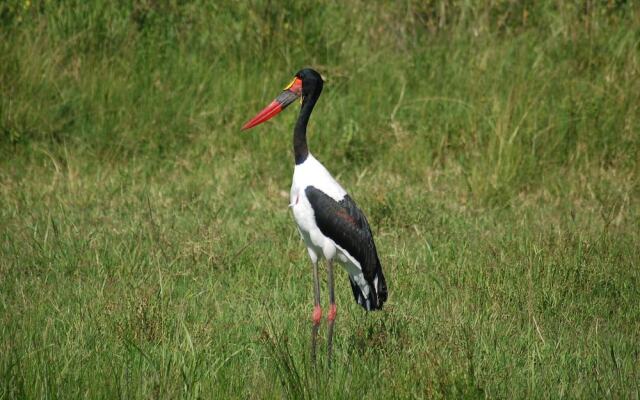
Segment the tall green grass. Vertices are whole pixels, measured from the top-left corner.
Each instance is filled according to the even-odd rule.
[[[640,284],[639,257],[640,8],[633,2],[465,2],[461,1],[335,2],[9,1],[0,8],[0,398],[57,397],[269,398],[578,397],[637,398],[639,394]],[[311,286],[310,265],[287,208],[292,163],[290,130],[296,113],[292,110],[254,131],[238,132],[243,123],[275,96],[297,70],[312,65],[326,77],[325,90],[310,122],[310,150],[337,176],[370,218],[389,285],[391,297],[383,313],[366,314],[354,303],[343,272],[337,276],[338,317],[332,370],[321,356],[315,369],[309,361]]]

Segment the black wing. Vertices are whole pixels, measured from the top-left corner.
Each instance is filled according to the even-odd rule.
[[[360,263],[364,277],[370,287],[373,294],[370,307],[374,309],[381,308],[387,297],[387,291],[386,284],[370,228],[365,216],[358,208],[353,200],[347,195],[338,202],[320,190],[312,186],[308,186],[304,191],[314,211],[316,222],[322,233],[348,252],[354,258]],[[351,280],[352,288],[357,302],[367,308],[360,300],[363,298],[358,287]],[[378,278],[377,288],[373,283]]]

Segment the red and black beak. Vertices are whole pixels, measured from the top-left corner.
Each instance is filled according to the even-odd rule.
[[[302,81],[300,78],[296,77],[284,90],[279,96],[260,112],[243,126],[242,130],[247,130],[268,120],[275,116],[302,95]]]

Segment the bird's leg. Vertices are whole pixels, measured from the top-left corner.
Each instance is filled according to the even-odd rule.
[[[312,316],[313,325],[312,328],[312,343],[311,356],[314,363],[316,359],[316,349],[318,332],[322,316],[322,312],[320,304],[320,286],[318,274],[318,264],[317,260],[313,260],[313,274],[314,296],[314,308]]]
[[[328,281],[329,299],[328,326],[328,337],[327,341],[328,351],[328,364],[331,368],[332,348],[332,344],[334,324],[337,312],[337,308],[335,303],[334,290],[333,267],[333,261],[328,260]]]

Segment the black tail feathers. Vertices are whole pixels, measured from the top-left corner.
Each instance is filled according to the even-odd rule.
[[[352,291],[356,302],[368,311],[378,310],[382,309],[384,303],[387,299],[388,295],[386,283],[384,276],[381,269],[378,269],[372,281],[368,282],[369,290],[369,298],[365,297],[359,285],[355,283],[350,276],[350,280]]]

